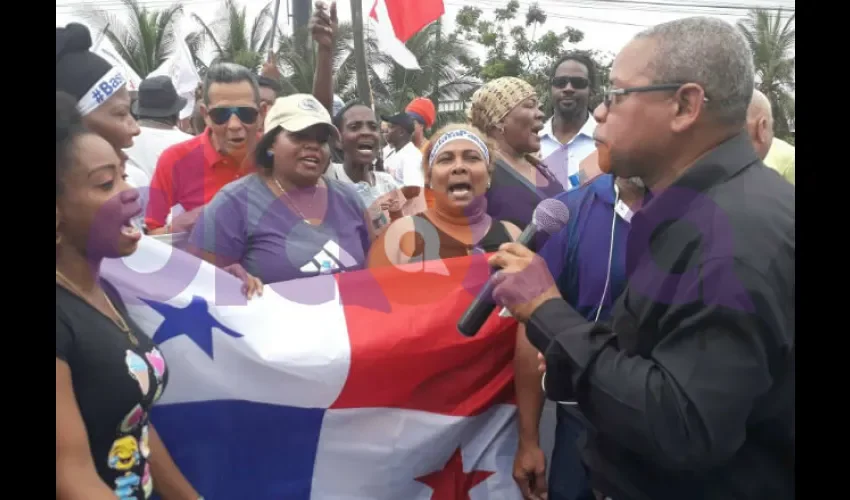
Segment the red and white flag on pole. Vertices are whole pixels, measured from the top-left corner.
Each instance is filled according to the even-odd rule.
[[[420,69],[415,56],[406,48],[405,43],[414,35],[427,25],[439,19],[446,11],[442,0],[375,0],[369,15],[375,26],[378,41],[380,48],[392,57],[398,64],[407,69],[414,70]]]

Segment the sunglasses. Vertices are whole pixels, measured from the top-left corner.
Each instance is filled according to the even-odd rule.
[[[582,77],[559,76],[557,77],[553,77],[551,81],[551,86],[561,89],[566,88],[568,84],[571,84],[574,89],[579,90],[586,89],[589,85],[589,79]]]
[[[230,120],[231,116],[236,115],[243,124],[252,124],[256,122],[259,112],[256,108],[248,107],[219,107],[209,109],[208,114],[210,118],[215,124],[220,125],[224,124]]]

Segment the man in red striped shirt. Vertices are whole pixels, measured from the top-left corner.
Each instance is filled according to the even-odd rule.
[[[146,212],[145,223],[149,234],[159,234],[183,232],[190,230],[202,208],[227,183],[256,171],[250,156],[259,137],[259,128],[265,115],[265,106],[261,105],[257,79],[247,68],[229,63],[219,63],[210,68],[205,78],[201,111],[207,127],[203,133],[184,142],[173,145],[164,151],[158,161],[151,183],[150,200]],[[170,224],[165,223],[173,208],[178,205],[186,212],[175,217]]]

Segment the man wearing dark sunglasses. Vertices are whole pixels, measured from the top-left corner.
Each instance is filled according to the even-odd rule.
[[[226,184],[255,171],[250,154],[258,140],[266,105],[260,101],[260,91],[257,79],[247,68],[232,63],[219,63],[210,68],[204,79],[201,110],[207,129],[191,139],[166,149],[159,158],[151,184],[150,200],[145,220],[149,235],[189,231],[202,207]],[[168,215],[173,211],[176,215],[172,223],[167,224]]]
[[[593,139],[596,123],[588,108],[591,89],[596,77],[595,63],[587,54],[577,51],[566,53],[554,66],[550,78],[550,100],[553,106],[553,115],[540,132],[541,144],[540,155],[544,162],[567,191],[580,186],[579,165],[595,148]]]

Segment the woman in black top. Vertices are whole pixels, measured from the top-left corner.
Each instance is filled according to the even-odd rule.
[[[370,267],[395,265],[464,256],[483,252],[495,252],[502,243],[513,241],[521,232],[513,223],[496,220],[487,214],[485,195],[489,186],[494,163],[491,147],[483,133],[468,125],[454,124],[446,127],[434,134],[423,157],[426,167],[426,183],[435,195],[434,207],[418,215],[405,217],[394,222],[371,246],[369,261]]]
[[[116,291],[98,276],[102,259],[127,256],[135,252],[141,233],[130,225],[130,220],[141,213],[138,192],[126,184],[123,166],[115,150],[106,140],[84,128],[76,108],[78,103],[69,95],[57,91],[56,102],[56,478],[57,499],[77,498],[89,500],[146,499],[151,496],[154,481],[163,500],[196,500],[200,497],[179,471],[149,421],[149,411],[166,387],[169,372],[161,352],[130,318]]]

